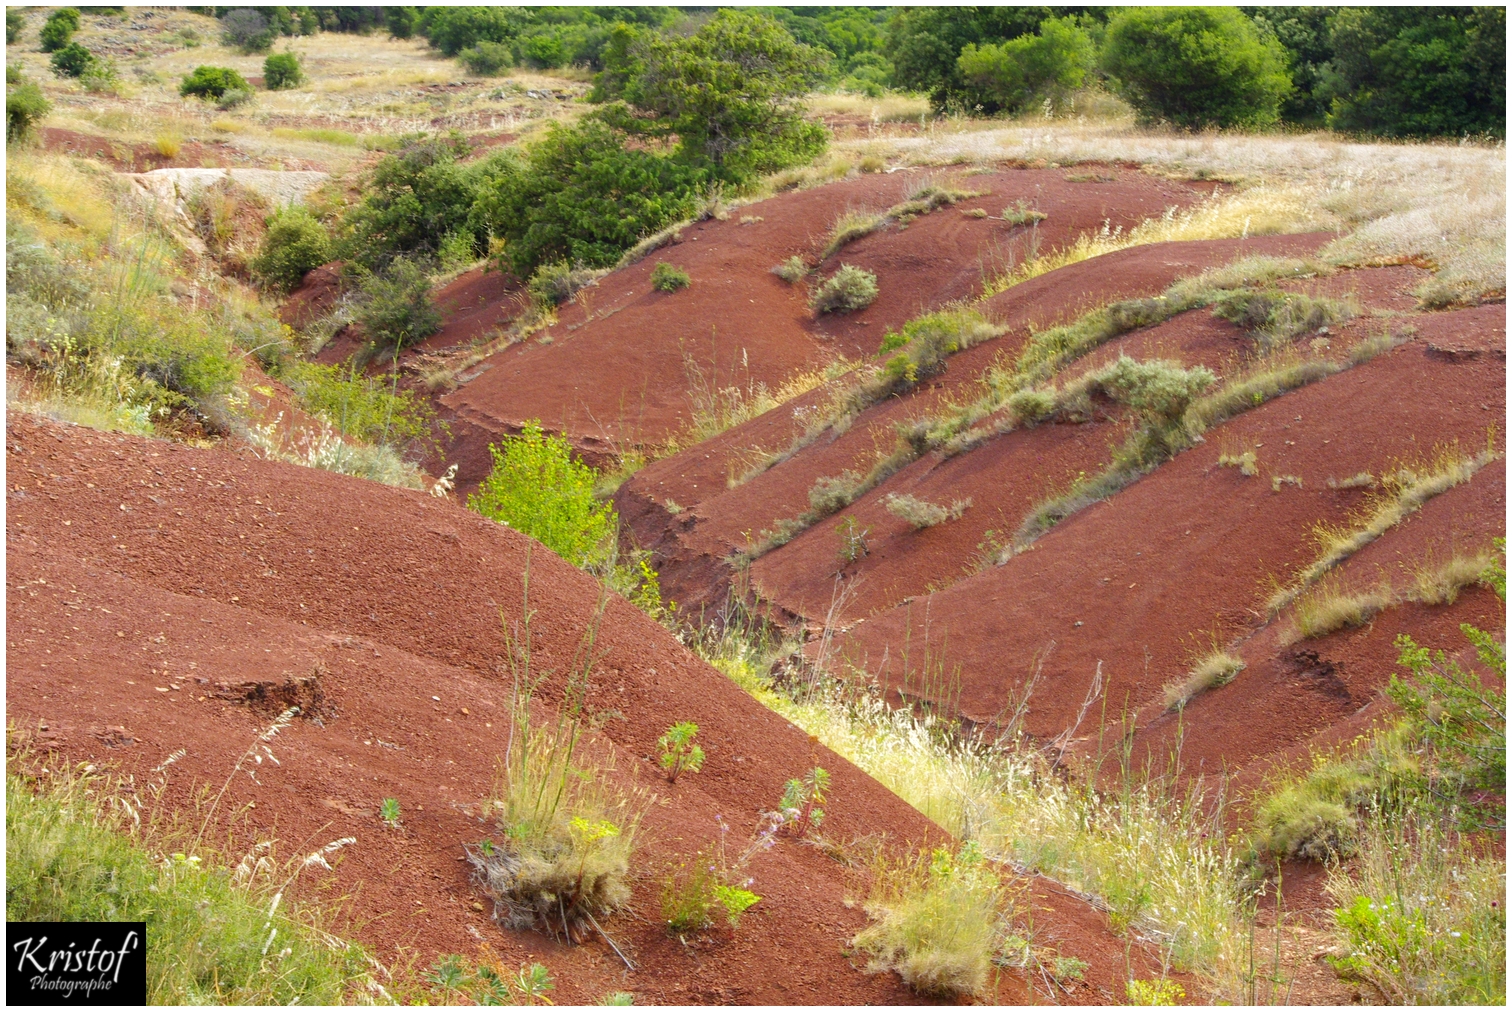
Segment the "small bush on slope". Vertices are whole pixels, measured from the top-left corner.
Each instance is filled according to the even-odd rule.
[[[362,301],[355,317],[372,344],[379,350],[396,350],[419,342],[440,330],[444,318],[432,301],[430,282],[418,265],[407,259],[395,259],[382,274],[371,275],[362,282]]]
[[[521,434],[490,446],[494,468],[468,500],[469,508],[533,537],[577,567],[603,563],[611,553],[613,536],[617,528],[617,516],[611,504],[597,504],[593,494],[596,472],[573,457],[570,446],[560,437],[546,435],[538,422],[527,422]]]
[[[302,207],[290,206],[271,217],[258,254],[249,265],[254,275],[268,285],[286,291],[297,287],[307,272],[330,261],[333,255],[333,247],[328,233],[324,226]]]
[[[863,269],[843,263],[839,270],[815,290],[811,303],[816,313],[856,311],[870,305],[879,294],[875,275]]]
[[[204,66],[200,66],[183,78],[179,88],[179,94],[184,97],[192,96],[208,100],[221,100],[228,92],[237,91],[251,92],[250,86],[242,76],[231,68]]]
[[[39,86],[33,82],[23,82],[7,92],[6,99],[7,125],[7,141],[14,141],[26,137],[31,131],[34,125],[50,112],[51,104],[45,98]]]
[[[265,86],[270,90],[283,90],[297,87],[305,82],[305,76],[297,55],[291,51],[268,56],[263,64]]]

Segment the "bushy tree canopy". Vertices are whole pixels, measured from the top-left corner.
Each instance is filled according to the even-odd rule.
[[[1088,33],[1069,18],[1047,18],[1034,34],[1026,34],[999,44],[967,44],[958,59],[958,71],[966,84],[989,97],[996,107],[1012,112],[1019,111],[1036,98],[1059,99],[1081,87],[1087,74],[1096,63],[1095,47]]]
[[[621,100],[628,105],[606,111],[605,118],[627,131],[652,136],[677,136],[677,158],[690,165],[709,168],[717,178],[736,182],[811,159],[825,150],[827,131],[803,118],[800,99],[823,77],[830,58],[828,52],[798,43],[773,19],[761,13],[725,9],[689,37],[673,37],[618,28],[603,53],[604,71],[596,82],[595,101]]]
[[[1165,121],[1184,128],[1264,126],[1278,120],[1280,102],[1291,88],[1284,51],[1274,37],[1263,35],[1251,20],[1234,8],[1208,7],[1148,7],[1124,9],[1108,25],[1101,66],[1144,120]]]
[[[1482,134],[1505,137],[1505,7],[1371,7],[1340,9],[1332,20],[1333,72],[1326,84],[1333,101],[1328,123],[1335,128],[1395,137]]]
[[[1034,33],[1045,18],[1070,15],[1082,9],[1038,6],[1007,6],[999,7],[934,7],[902,8],[894,14],[887,27],[884,51],[893,64],[893,81],[897,87],[928,93],[935,109],[956,108],[969,112],[980,106],[983,112],[996,112],[1000,107],[990,93],[966,81],[957,61],[966,46],[994,45]]]

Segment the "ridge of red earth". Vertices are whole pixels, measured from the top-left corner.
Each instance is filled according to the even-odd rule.
[[[970,720],[991,722],[1039,664],[1043,665],[1025,722],[1031,735],[1047,738],[1069,728],[1099,668],[1109,705],[1129,714],[1155,704],[1165,683],[1183,677],[1194,657],[1206,651],[1211,630],[1221,643],[1261,624],[1269,580],[1285,583],[1317,554],[1311,534],[1317,524],[1345,525],[1362,500],[1360,490],[1329,488],[1329,481],[1432,457],[1437,448],[1455,441],[1466,456],[1487,445],[1488,431],[1505,415],[1505,335],[1502,305],[1415,316],[1416,338],[1363,364],[1275,399],[1209,431],[1206,442],[1173,458],[1123,491],[1070,517],[1005,563],[862,621],[837,638],[836,649],[847,661],[896,687],[905,681],[899,651],[911,640],[916,657],[927,639],[936,653],[929,661],[958,679],[959,707]],[[1185,730],[1187,762],[1219,763],[1230,753],[1250,758],[1315,731],[1339,716],[1339,705],[1321,692],[1287,700],[1275,723],[1259,720],[1207,737]],[[1456,501],[1494,510],[1491,516],[1466,523],[1453,512],[1419,512],[1406,523],[1452,542],[1505,529],[1496,463],[1477,474]],[[1222,440],[1257,448],[1263,476],[1295,476],[1303,484],[1274,484],[1216,464]],[[1250,690],[1267,690],[1265,678],[1241,676],[1221,692],[1226,712],[1243,712]],[[1500,452],[1505,436],[1492,428]]]
[[[943,373],[902,396],[889,398],[865,410],[842,432],[826,432],[788,459],[729,488],[730,477],[744,473],[766,453],[781,450],[802,434],[808,419],[854,378],[845,377],[684,451],[648,465],[627,480],[615,497],[616,507],[636,544],[653,550],[665,593],[689,608],[718,608],[723,604],[734,572],[725,560],[760,531],[808,510],[808,492],[817,479],[852,469],[864,474],[877,454],[895,444],[895,425],[936,412],[948,402],[974,398],[979,376],[1001,357],[1015,355],[1033,331],[1068,322],[1090,309],[1123,299],[1157,295],[1175,281],[1247,256],[1309,256],[1332,238],[1331,232],[1138,246],[1070,265],[1015,286],[978,305],[985,315],[1006,329],[1003,335],[951,356]],[[1057,434],[1073,443],[1063,449],[1069,462],[1106,456],[1103,446],[1085,432]],[[827,561],[816,577],[831,575],[837,567]],[[977,503],[978,516],[990,515],[990,504]],[[828,592],[817,606],[820,614],[829,606]]]
[[[840,538],[834,518],[818,523],[750,565],[752,590],[787,614],[842,624],[944,587],[985,564],[985,557],[1007,544],[1037,504],[1081,474],[1095,474],[1110,465],[1114,448],[1124,441],[1132,426],[1128,411],[1105,398],[1097,398],[1087,419],[1017,428],[954,456],[932,451],[896,473],[843,511],[868,533],[868,554],[842,567],[837,565]],[[1062,387],[1126,355],[1139,360],[1163,359],[1211,369],[1220,384],[1242,371],[1257,352],[1253,336],[1203,308],[1115,338],[1067,366],[1055,380]],[[885,508],[888,495],[911,494],[933,503],[972,502],[961,518],[919,532]],[[1424,273],[1414,268],[1392,267],[1349,272],[1329,280],[1355,279],[1355,289],[1334,285],[1360,302],[1363,291],[1392,293],[1419,281]],[[1342,359],[1352,344],[1381,330],[1379,320],[1359,318],[1332,329],[1330,355]],[[843,573],[846,584],[843,606],[831,607],[836,598],[836,577]]]
[[[499,351],[463,374],[461,386],[438,399],[453,429],[447,460],[459,464],[459,489],[474,488],[491,466],[487,445],[533,419],[566,436],[591,463],[605,464],[627,448],[660,446],[683,430],[691,416],[695,366],[711,386],[775,389],[794,375],[821,368],[840,357],[870,356],[886,330],[953,300],[973,298],[991,273],[1029,258],[1031,243],[1044,255],[1106,226],[1123,229],[1204,198],[1202,189],[1129,169],[1110,169],[1111,183],[1073,183],[1062,170],[1005,168],[981,173],[940,169],[869,175],[769,198],[685,227],[674,242],[603,278],[560,309],[558,323],[528,340]],[[925,182],[983,193],[902,224],[893,223],[851,243],[824,261],[809,281],[790,286],[769,271],[796,254],[815,264],[836,218],[848,211],[884,212]],[[877,274],[879,297],[864,311],[815,317],[808,305],[810,282],[830,275],[844,262]],[[479,320],[452,321],[420,347],[421,353],[464,346],[479,336]],[[649,274],[663,260],[688,272],[691,286],[666,294],[650,288]],[[1022,199],[1049,215],[1034,228],[1010,225],[999,218],[1003,209]],[[498,328],[520,311],[516,296],[502,295],[478,308]]]
[[[597,583],[515,532],[431,496],[252,457],[61,425],[12,411],[7,417],[7,716],[38,751],[105,764],[142,779],[177,748],[188,751],[169,771],[167,803],[191,811],[196,788],[222,781],[262,728],[291,703],[305,712],[271,743],[280,763],[234,779],[224,803],[245,838],[277,838],[285,860],[349,835],[358,841],[339,852],[331,886],[351,898],[348,927],[386,961],[408,946],[427,964],[444,953],[472,954],[485,939],[509,962],[539,959],[554,972],[558,1000],[589,1004],[609,991],[630,990],[644,1003],[895,1003],[916,1001],[892,974],[866,975],[842,953],[866,917],[848,901],[847,871],[821,849],[788,839],[753,860],[754,888],[762,897],[732,938],[676,941],[659,925],[660,876],[718,835],[716,815],[744,839],[790,778],[818,763],[834,776],[825,835],[838,842],[885,833],[894,846],[944,844],[944,834],[891,793],[745,694],[639,611],[611,596],[602,621],[589,708],[603,718],[594,753],[616,755],[618,783],[652,793],[633,882],[632,912],[605,926],[640,967],[630,974],[601,943],[568,948],[536,933],[502,933],[482,912],[486,901],[467,878],[460,844],[498,832],[476,817],[495,775],[509,701],[500,622],[518,622],[527,558],[540,670],[568,667],[601,593]],[[1088,961],[1087,978],[1057,999],[1091,1003],[1121,1000],[1124,975],[1153,976],[1160,966],[1149,947],[1115,937],[1102,914],[1051,883],[1030,879],[1036,927],[1063,954]],[[704,771],[670,786],[652,773],[656,739],[671,722],[696,720],[708,759]],[[1006,1001],[1043,1001],[1019,975],[1005,971],[996,997]],[[376,811],[385,796],[401,801],[402,829],[386,829]],[[560,699],[562,677],[555,675],[539,696],[548,707]]]

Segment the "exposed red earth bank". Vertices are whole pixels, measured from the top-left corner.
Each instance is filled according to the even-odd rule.
[[[557,324],[484,360],[461,375],[457,389],[439,398],[454,432],[447,459],[459,465],[459,486],[473,488],[490,466],[486,445],[534,418],[568,437],[590,461],[601,464],[627,448],[659,446],[682,432],[690,416],[691,391],[700,384],[749,390],[759,383],[773,390],[798,373],[819,369],[843,355],[852,359],[873,353],[884,332],[932,308],[979,293],[985,277],[1036,252],[1043,255],[1103,227],[1127,229],[1152,216],[1198,202],[1205,192],[1171,180],[1127,169],[1107,169],[1110,183],[1073,183],[1062,170],[1009,168],[988,172],[942,169],[876,174],[777,196],[690,225],[671,243],[599,281],[561,309]],[[789,285],[769,270],[796,254],[826,278],[845,262],[876,273],[880,295],[865,311],[816,318],[808,305],[809,283]],[[930,183],[982,194],[900,224],[880,228],[819,262],[834,220],[847,211],[880,213],[905,200],[911,190]],[[476,312],[458,318],[422,346],[422,352],[459,346],[509,322],[522,307],[517,292],[487,294]],[[657,262],[672,263],[689,273],[691,287],[671,294],[652,290],[648,277]],[[1048,215],[1034,228],[1010,225],[997,217],[1020,200]]]
[[[223,809],[241,811],[238,841],[272,837],[285,858],[352,835],[330,883],[335,895],[350,895],[353,931],[386,959],[405,945],[427,960],[448,952],[473,953],[484,939],[507,960],[540,959],[553,969],[558,1000],[591,1003],[610,990],[633,990],[640,1002],[891,1003],[915,1000],[892,974],[866,975],[842,953],[864,921],[841,864],[818,848],[789,839],[754,860],[755,888],[763,897],[732,938],[677,941],[659,923],[660,875],[715,836],[717,814],[745,835],[779,796],[783,781],[818,763],[835,777],[825,836],[837,843],[882,834],[895,846],[943,843],[942,834],[902,801],[768,710],[688,652],[673,636],[617,597],[607,603],[589,706],[605,717],[592,749],[615,758],[619,782],[655,795],[645,819],[631,911],[606,926],[640,967],[630,974],[602,943],[567,948],[535,933],[504,933],[490,922],[461,862],[461,844],[489,835],[475,815],[493,780],[508,699],[500,621],[518,621],[529,540],[450,501],[243,455],[95,431],[8,415],[8,717],[35,748],[113,766],[144,781],[171,752],[187,750],[169,773],[168,803],[188,809],[196,788],[221,783],[260,730],[287,704],[301,704],[305,714],[272,743],[280,763],[234,779]],[[1035,917],[1050,943],[1092,964],[1086,980],[1058,1000],[1117,1001],[1128,947],[1090,906],[1050,884],[1032,880]],[[600,596],[594,580],[538,548],[528,556],[538,664],[560,670],[568,664]],[[670,786],[651,772],[654,740],[673,721],[695,719],[710,757],[704,771]],[[385,796],[402,802],[403,830],[385,829],[376,808]],[[1005,973],[997,997],[1008,1002],[1033,999],[1024,981]],[[1153,957],[1136,944],[1135,973],[1154,973]],[[541,697],[551,706],[562,688],[554,676]]]

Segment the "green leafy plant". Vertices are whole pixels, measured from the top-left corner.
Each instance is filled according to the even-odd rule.
[[[26,82],[8,90],[6,97],[7,125],[7,141],[14,141],[26,137],[34,127],[51,109],[51,103],[47,101],[39,86],[33,82]]]
[[[401,813],[399,800],[391,797],[383,799],[380,807],[380,818],[390,829],[397,829],[400,824],[400,817]]]
[[[703,749],[693,741],[699,731],[696,723],[685,721],[673,725],[659,739],[658,744],[662,751],[659,761],[670,782],[675,783],[681,772],[698,772],[702,768],[705,757]]]
[[[383,273],[368,276],[361,284],[361,302],[354,317],[374,347],[383,350],[396,350],[419,342],[441,329],[443,317],[431,298],[431,284],[423,270],[412,260],[402,258],[391,261]]]
[[[1047,214],[1031,207],[1027,201],[1021,199],[1014,204],[1003,209],[1001,215],[1002,220],[1011,225],[1031,225],[1047,219]]]
[[[6,8],[6,44],[10,45],[16,42],[25,26],[25,19],[20,10],[13,8]]]
[[[50,62],[55,75],[77,78],[82,76],[94,66],[96,58],[91,51],[79,44],[71,42],[53,52]]]
[[[618,522],[612,503],[598,504],[593,493],[596,476],[594,470],[573,457],[571,448],[563,438],[546,435],[538,422],[527,422],[520,436],[508,438],[490,447],[493,469],[468,500],[468,507],[490,518],[506,524],[538,540],[574,565],[586,566],[605,562],[612,550],[611,541]]]
[[[1137,1006],[1172,1006],[1180,1004],[1186,996],[1184,988],[1178,983],[1165,978],[1158,978],[1149,980],[1134,979],[1127,982],[1126,991],[1130,1004]]]
[[[231,68],[207,66],[200,66],[183,78],[179,88],[179,94],[184,97],[196,97],[207,100],[220,101],[228,91],[251,91],[250,86],[238,72]]]
[[[821,805],[826,802],[831,782],[829,773],[821,767],[816,766],[801,777],[792,779],[786,782],[777,810],[782,820],[782,826],[791,828],[798,836],[804,836],[811,830],[817,830],[825,817],[825,812]]]
[[[506,970],[500,961],[485,946],[486,958],[481,963],[474,963],[458,955],[449,955],[438,961],[424,976],[424,980],[432,986],[443,1003],[454,1004],[459,995],[480,1006],[552,1004],[545,996],[555,987],[548,969],[540,963],[523,964],[514,972]]]
[[[226,46],[239,49],[244,53],[264,52],[270,48],[276,35],[276,30],[262,13],[251,8],[239,8],[228,11],[221,18],[222,41]]]
[[[512,48],[506,44],[481,40],[474,45],[459,52],[458,58],[471,74],[482,76],[497,76],[514,66],[514,56]]]
[[[969,42],[961,51],[957,63],[960,75],[968,85],[989,95],[999,108],[1012,112],[1019,112],[1036,99],[1057,103],[1081,87],[1086,76],[1095,65],[1095,49],[1089,34],[1070,17],[1058,18],[1051,17],[1040,22],[1036,33],[1023,35],[998,44],[984,43],[979,47]]]
[[[265,87],[269,90],[283,90],[295,88],[304,83],[306,78],[297,55],[291,51],[270,55],[264,60],[263,69]]]
[[[654,267],[650,277],[652,288],[662,292],[674,292],[687,287],[691,284],[691,280],[686,271],[672,264],[665,262],[659,262]]]
[[[869,553],[867,538],[871,528],[861,528],[854,516],[848,516],[836,526],[841,541],[838,553],[839,557],[844,564],[852,564]]]

